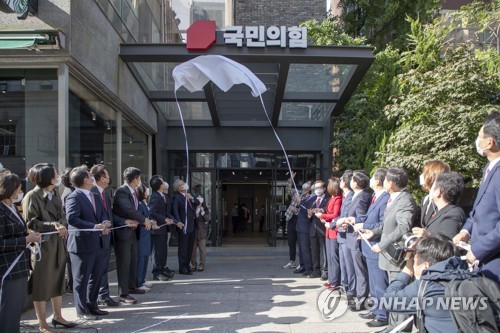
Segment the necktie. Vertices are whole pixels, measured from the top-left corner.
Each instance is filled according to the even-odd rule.
[[[376,196],[374,195],[372,196],[371,205],[373,205],[374,204],[376,200]]]
[[[391,198],[390,198],[387,203],[387,208],[389,208],[392,203],[393,199]]]
[[[92,192],[91,193],[90,191],[89,196],[93,209],[94,213],[96,213],[96,209],[94,196]]]
[[[134,189],[133,196],[134,194],[134,204],[136,211],[138,208],[138,202],[137,193]]]
[[[316,201],[316,207],[318,208],[320,204],[321,200],[321,198],[318,198]]]
[[[107,204],[106,200],[105,193],[103,190],[101,194],[102,196],[103,206],[106,211],[107,211]]]

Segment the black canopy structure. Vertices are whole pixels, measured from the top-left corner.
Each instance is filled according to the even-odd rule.
[[[205,51],[195,52],[187,50],[185,44],[122,44],[120,48],[120,57],[129,67],[152,103],[166,117],[168,126],[179,126],[179,117],[174,95],[174,82],[171,74],[176,65],[201,55],[221,55],[245,65],[265,84],[268,90],[262,96],[265,106],[274,126],[279,128],[288,127],[329,127],[331,114],[341,112],[373,61],[372,47],[312,46],[302,49],[295,49],[275,47],[259,48],[238,47],[231,45],[215,45]],[[227,92],[223,92],[210,81],[204,88],[203,92],[189,92],[182,87],[177,93],[186,126],[233,127],[269,127],[259,99],[252,96],[248,87],[243,85],[234,86]]]

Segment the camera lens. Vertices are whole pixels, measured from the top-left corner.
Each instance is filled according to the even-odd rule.
[[[402,236],[402,242],[404,246],[405,249],[411,248],[418,239],[419,238],[411,233],[407,233]]]

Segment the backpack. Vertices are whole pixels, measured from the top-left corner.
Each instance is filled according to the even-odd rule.
[[[450,309],[450,313],[460,333],[468,333],[473,332],[482,333],[499,332],[500,326],[500,287],[496,282],[485,277],[471,272],[465,279],[457,280],[453,280],[446,282],[440,281],[445,287],[445,296],[450,299],[461,298],[479,300],[477,307],[472,307],[468,310],[460,309]],[[487,300],[487,306],[484,306]]]

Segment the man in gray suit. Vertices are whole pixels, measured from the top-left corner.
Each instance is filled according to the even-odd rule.
[[[379,258],[379,265],[380,269],[387,271],[389,278],[389,284],[396,276],[401,270],[401,266],[396,265],[389,260],[389,256],[386,252],[387,248],[392,244],[400,241],[403,235],[410,232],[416,217],[417,206],[411,194],[405,188],[408,183],[408,176],[405,170],[399,167],[388,168],[386,177],[384,181],[384,188],[390,194],[382,225],[372,230],[363,230],[366,238],[369,239],[375,236],[381,236],[380,242],[372,246],[372,252],[383,254]],[[389,332],[399,324],[408,318],[408,315],[404,315],[393,313],[389,313],[389,324],[385,331]],[[411,325],[405,328],[411,330]]]

